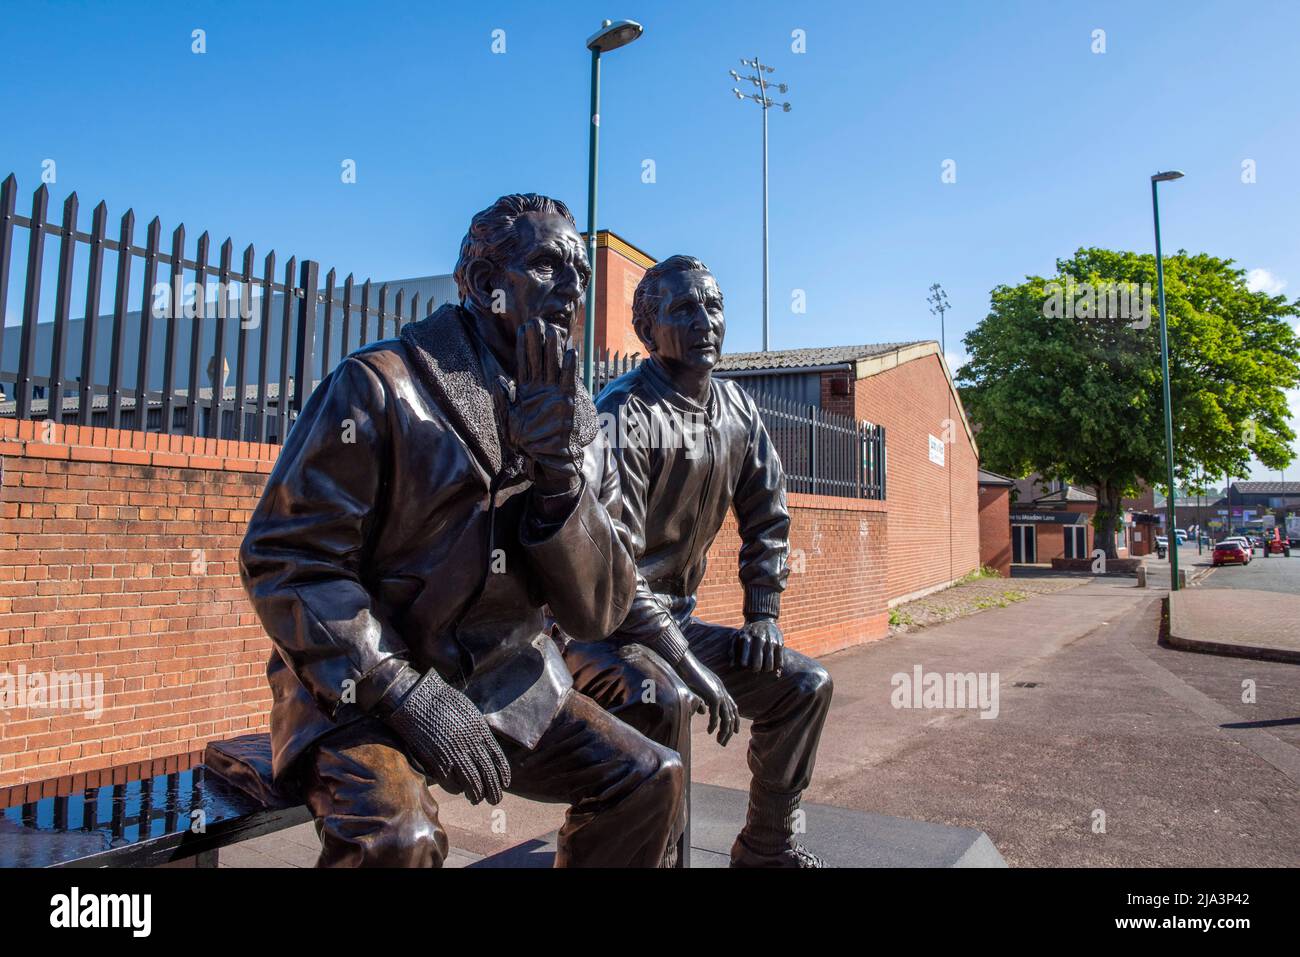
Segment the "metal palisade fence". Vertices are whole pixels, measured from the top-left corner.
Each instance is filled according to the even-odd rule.
[[[78,198],[74,192],[65,201],[60,222],[47,222],[48,188],[43,183],[33,194],[30,217],[16,213],[17,182],[12,174],[0,184],[0,304],[9,316],[11,272],[15,261],[25,258],[26,272],[17,327],[5,321],[0,347],[0,416],[248,441],[279,442],[317,381],[349,351],[397,331],[421,315],[418,292],[405,302],[403,289],[390,300],[388,286],[356,283],[350,274],[337,286],[335,269],[321,279],[317,263],[291,257],[278,272],[276,252],[268,252],[257,269],[255,247],[248,245],[236,266],[230,238],[221,245],[212,263],[209,234],[203,232],[188,251],[184,224],[173,229],[168,250],[163,248],[162,226],[156,216],[145,228],[141,247],[132,209],[122,215],[115,238],[108,235],[108,210],[102,201],[94,210],[89,234],[78,229]],[[57,242],[57,264],[52,278],[45,264],[47,237]],[[73,305],[84,287],[84,310]],[[111,256],[111,292],[106,289]]]
[[[884,427],[839,414],[826,412],[815,406],[747,387],[743,378],[733,380],[750,394],[776,447],[786,474],[788,491],[856,498],[884,500],[886,468]],[[598,353],[595,362],[597,393],[613,380],[638,365],[641,360],[638,354],[622,354],[605,349]]]
[[[237,265],[231,238],[222,243],[212,264],[209,234],[202,233],[187,251],[185,225],[175,227],[165,250],[161,223],[156,217],[145,226],[141,247],[132,209],[121,216],[115,236],[108,235],[108,209],[102,201],[93,209],[89,234],[78,228],[78,195],[68,196],[59,222],[48,221],[49,188],[43,183],[32,196],[30,216],[17,213],[18,183],[12,173],[0,185],[0,305],[7,317],[0,330],[0,418],[49,419],[61,423],[259,442],[281,442],[314,387],[343,356],[421,317],[421,294],[398,288],[390,303],[389,284],[356,283],[350,273],[339,285],[334,268],[321,278],[317,262],[290,257],[279,272],[276,252],[267,253],[258,268],[254,246],[246,246]],[[791,491],[874,499],[885,498],[885,441],[884,428],[750,389],[781,458]],[[640,364],[639,355],[602,351],[596,363],[598,388]],[[12,267],[26,261],[16,323],[9,321]],[[430,314],[439,303],[430,294],[423,315]],[[54,252],[53,270],[45,261]]]

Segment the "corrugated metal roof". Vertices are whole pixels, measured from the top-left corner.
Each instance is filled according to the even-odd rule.
[[[735,371],[777,369],[796,369],[848,363],[892,352],[918,344],[924,340],[916,341],[839,346],[724,354],[717,367],[719,371]]]
[[[1300,481],[1249,481],[1247,482],[1235,482],[1232,487],[1238,492],[1245,494],[1259,494],[1282,495],[1300,494]]]

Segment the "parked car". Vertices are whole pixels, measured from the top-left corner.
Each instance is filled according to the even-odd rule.
[[[1185,544],[1188,538],[1188,532],[1182,529],[1175,529],[1175,536],[1179,545]]]
[[[1212,565],[1216,566],[1232,564],[1248,565],[1251,560],[1251,551],[1245,547],[1241,541],[1228,539],[1215,546],[1212,556]]]

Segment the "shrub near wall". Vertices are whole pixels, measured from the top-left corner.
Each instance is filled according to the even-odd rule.
[[[265,730],[271,697],[263,674],[271,646],[247,600],[238,575],[237,550],[279,448],[275,446],[69,426],[44,435],[45,423],[0,421],[0,674],[71,674],[102,677],[102,712],[89,717],[83,708],[8,707],[0,711],[0,787],[201,751],[209,740]],[[886,514],[883,503],[791,494],[793,565],[781,619],[790,646],[815,656],[886,634],[885,583]],[[697,614],[709,621],[740,624],[742,595],[735,573],[739,543],[734,518],[729,518],[713,548]]]

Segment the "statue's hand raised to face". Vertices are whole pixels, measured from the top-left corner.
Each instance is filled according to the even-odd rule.
[[[517,382],[515,399],[509,410],[510,441],[527,458],[535,488],[544,495],[576,490],[579,482],[579,461],[574,451],[579,445],[574,441],[577,386],[577,352],[568,346],[568,333],[562,329],[539,318],[526,321],[519,329],[516,338]]]

